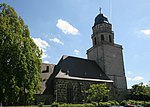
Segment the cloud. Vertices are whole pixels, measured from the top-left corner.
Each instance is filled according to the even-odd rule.
[[[139,81],[144,79],[144,78],[140,76],[137,76],[132,79],[134,81]]]
[[[58,38],[54,38],[49,40],[55,43],[57,43],[63,45],[65,44],[60,40]]]
[[[127,81],[140,81],[144,79],[142,76],[136,76],[132,78],[131,77],[127,77]]]
[[[140,32],[144,34],[144,38],[146,39],[150,39],[150,29],[145,29],[147,30],[141,30]]]
[[[146,35],[150,35],[150,29],[148,30],[142,30],[140,31]]]
[[[74,54],[79,55],[79,53],[80,51],[76,49],[74,50]]]
[[[46,60],[47,61],[42,62],[45,63],[50,63],[50,62]]]
[[[42,51],[42,59],[45,58],[49,57],[48,56],[48,54],[47,54],[45,49],[41,49]]]
[[[45,58],[49,55],[46,54],[46,50],[48,46],[49,48],[49,44],[45,41],[40,38],[32,38],[36,45],[41,49],[43,53],[42,54],[42,58]]]
[[[48,43],[40,38],[32,38],[36,44],[40,49],[45,49],[50,45]]]
[[[131,81],[132,79],[133,78],[127,77],[127,81]]]
[[[59,19],[56,25],[60,30],[62,30],[63,33],[68,34],[76,35],[79,34],[79,30],[72,26],[71,24],[64,20],[60,19]]]
[[[147,82],[142,84],[145,86],[149,86],[150,88],[150,81]]]

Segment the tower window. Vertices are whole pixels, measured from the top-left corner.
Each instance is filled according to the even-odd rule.
[[[112,43],[111,35],[109,35],[109,42]]]
[[[101,41],[104,41],[104,35],[101,35]]]
[[[94,45],[96,45],[97,44],[96,37],[94,39]]]

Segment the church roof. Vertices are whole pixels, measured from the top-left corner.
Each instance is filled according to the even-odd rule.
[[[112,82],[112,80],[110,80],[107,76],[97,64],[95,61],[90,60],[76,57],[68,56],[63,56],[61,60],[60,61],[57,66],[60,69],[56,69],[59,70],[55,78],[73,79],[82,80],[95,81]]]

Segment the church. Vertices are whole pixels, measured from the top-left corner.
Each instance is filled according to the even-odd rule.
[[[123,55],[122,51],[123,49],[121,45],[114,43],[114,32],[112,31],[112,27],[111,23],[109,23],[108,19],[101,12],[95,17],[95,21],[91,31],[93,31],[91,36],[93,45],[92,46],[92,47],[87,50],[87,59],[79,58],[80,57],[68,56],[64,55],[60,60],[57,65],[43,63],[42,65],[41,74],[42,80],[41,84],[42,90],[42,94],[38,94],[34,96],[38,102],[43,102],[46,104],[52,103],[52,99],[54,101],[66,103],[82,103],[86,93],[84,91],[89,88],[90,84],[99,84],[106,83],[106,84],[110,91],[110,95],[108,99],[113,100],[121,101],[125,99],[127,91],[127,86],[125,72],[123,59]]]

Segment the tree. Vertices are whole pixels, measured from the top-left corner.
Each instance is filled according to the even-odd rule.
[[[40,82],[41,62],[41,52],[34,42],[30,36],[30,33],[28,29],[27,25],[25,25],[23,19],[17,15],[17,14],[13,8],[8,5],[4,3],[0,5],[0,102],[2,102],[6,105],[13,105],[26,104],[33,100],[33,96],[40,88]]]
[[[150,100],[150,87],[147,85],[143,85],[143,83],[139,83],[141,84],[136,84],[132,86],[131,92],[130,95],[131,99],[136,100],[141,100],[145,101],[146,100]]]
[[[97,101],[99,105],[100,100],[101,101],[103,101],[103,99],[109,96],[109,90],[107,88],[106,84],[94,84],[90,85],[90,88],[86,91],[87,95],[87,99],[91,101]]]

